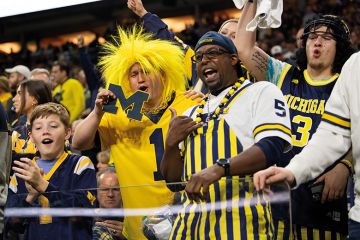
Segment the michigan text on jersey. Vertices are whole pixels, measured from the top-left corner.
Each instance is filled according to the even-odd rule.
[[[324,113],[326,100],[310,99],[305,99],[288,94],[288,95],[285,96],[285,98],[290,109],[291,109],[306,113],[313,113],[322,115]]]

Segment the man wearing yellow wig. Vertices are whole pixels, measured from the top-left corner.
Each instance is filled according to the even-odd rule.
[[[162,206],[171,203],[174,194],[167,189],[159,168],[164,150],[164,142],[168,129],[171,116],[170,107],[176,110],[179,115],[188,108],[196,104],[193,100],[187,99],[183,93],[186,84],[185,71],[183,61],[184,55],[182,50],[171,42],[162,40],[153,40],[151,35],[143,33],[142,29],[134,28],[129,33],[119,28],[118,32],[119,36],[113,39],[115,43],[108,43],[104,44],[105,56],[101,58],[100,63],[107,85],[114,84],[121,86],[127,98],[138,90],[144,91],[149,94],[149,98],[144,104],[142,110],[143,115],[140,121],[130,120],[117,102],[119,109],[116,114],[104,113],[103,108],[109,101],[115,98],[115,94],[106,88],[98,93],[94,110],[89,115],[76,129],[73,140],[73,147],[83,150],[93,148],[97,131],[99,133],[102,149],[110,148],[110,160],[114,162],[119,180],[124,208],[150,208]],[[142,230],[141,217],[125,217],[123,235],[129,239],[145,239]],[[125,187],[135,185],[154,185],[143,187]]]

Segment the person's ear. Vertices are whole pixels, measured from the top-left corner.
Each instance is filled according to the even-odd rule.
[[[232,66],[236,66],[234,65],[238,64],[239,60],[238,56],[236,54],[232,54],[231,57],[231,62]]]
[[[28,134],[30,141],[34,143],[34,140],[32,136],[32,132],[30,130]]]
[[[38,100],[37,99],[33,97],[32,104],[33,107],[36,107],[38,104]]]
[[[70,129],[72,128],[66,128],[65,131],[65,140],[69,140],[71,135],[72,130]]]

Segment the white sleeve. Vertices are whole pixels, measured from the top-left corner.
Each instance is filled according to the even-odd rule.
[[[275,136],[283,139],[288,142],[288,146],[284,149],[289,150],[292,142],[291,135],[291,127],[290,123],[289,110],[283,95],[281,91],[274,85],[270,83],[266,82],[260,82],[254,84],[263,85],[258,94],[254,96],[254,110],[253,115],[254,117],[252,121],[253,136],[255,137],[255,143],[266,137],[271,137]]]
[[[322,121],[312,138],[304,149],[290,161],[289,165],[286,167],[294,173],[297,185],[313,179],[320,175],[324,170],[342,157],[351,148],[351,130],[350,111],[351,91],[353,91],[354,86],[351,81],[357,80],[353,78],[354,70],[358,68],[357,63],[354,58],[350,58],[345,64],[338,80],[325,107],[325,111],[322,117]]]
[[[297,186],[298,186],[302,183],[309,181],[315,178],[325,171],[325,169],[341,158],[349,149],[351,145],[351,140],[350,138],[334,132],[328,129],[324,128],[318,128],[317,132],[313,136],[306,147],[297,155],[291,160],[289,164],[286,168],[292,171],[295,177]]]

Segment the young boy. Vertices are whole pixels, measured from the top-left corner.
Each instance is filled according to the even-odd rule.
[[[21,158],[15,161],[13,169],[15,173],[12,177],[9,188],[9,194],[6,208],[37,207],[93,207],[96,193],[85,189],[96,189],[96,178],[94,166],[89,158],[82,156],[68,153],[64,151],[65,142],[70,136],[71,130],[69,122],[69,115],[66,109],[61,105],[53,103],[47,103],[36,107],[33,112],[30,118],[31,129],[30,138],[35,144],[40,154],[40,158],[31,160],[27,158]],[[25,239],[91,239],[91,221],[81,219],[77,221],[73,219],[63,218],[59,218],[48,216],[41,216],[37,218],[22,219],[8,218],[5,224],[6,232],[12,230],[18,232],[24,231]]]

